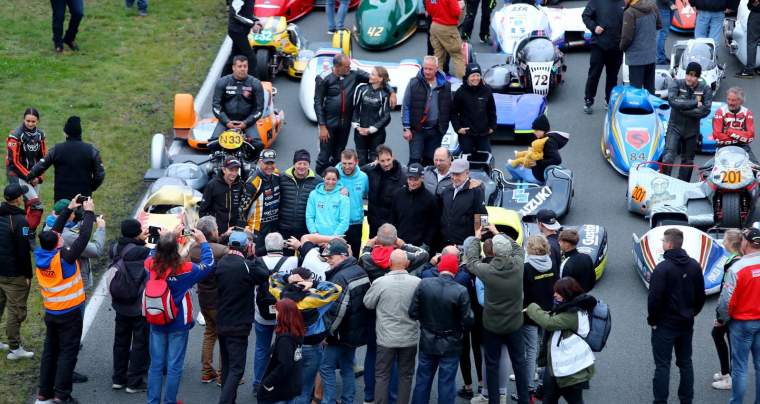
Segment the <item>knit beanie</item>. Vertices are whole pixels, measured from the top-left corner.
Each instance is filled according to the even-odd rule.
[[[123,237],[130,238],[135,238],[139,236],[142,232],[142,226],[140,222],[136,219],[130,218],[131,219],[126,219],[122,221],[121,226],[121,232]]]
[[[82,133],[81,122],[79,116],[72,116],[68,118],[68,119],[63,129],[64,133],[71,137],[81,138]]]
[[[545,132],[549,132],[550,130],[550,125],[548,119],[545,115],[542,114],[535,119],[532,124],[532,129],[535,130],[541,130]]]
[[[494,256],[501,257],[506,257],[511,253],[512,249],[512,245],[510,241],[506,236],[502,234],[498,234],[492,238]]]
[[[294,163],[301,161],[306,161],[310,163],[311,161],[310,154],[307,150],[303,149],[299,149],[301,150],[298,150],[294,153],[293,162]]]
[[[441,256],[438,265],[438,272],[448,272],[455,276],[458,272],[458,265],[459,265],[457,256],[453,254],[446,254]]]

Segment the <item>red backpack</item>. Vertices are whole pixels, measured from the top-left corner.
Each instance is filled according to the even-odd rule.
[[[149,270],[149,278],[144,289],[142,303],[142,309],[143,315],[149,324],[161,326],[171,324],[178,314],[178,309],[174,301],[168,284],[166,280],[168,274],[162,278],[158,278],[154,271]]]

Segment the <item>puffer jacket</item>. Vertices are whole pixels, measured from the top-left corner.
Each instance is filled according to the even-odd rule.
[[[623,23],[620,42],[620,50],[625,51],[625,63],[629,66],[636,66],[654,64],[656,61],[656,41],[657,31],[662,28],[662,24],[660,20],[659,10],[652,0],[633,0],[626,8],[623,14]]]
[[[245,226],[245,222],[241,210],[241,202],[244,192],[244,188],[243,181],[238,177],[232,185],[228,185],[220,172],[205,186],[203,197],[199,207],[199,212],[200,216],[213,215],[216,220],[220,235],[226,232],[228,228],[236,226]]]
[[[445,356],[458,356],[461,352],[463,344],[463,333],[470,329],[474,324],[474,315],[471,308],[469,294],[465,287],[455,282],[452,276],[442,275],[421,280],[416,289],[408,313],[411,318],[419,321],[421,330],[419,347],[420,351],[428,355]]]
[[[146,246],[144,241],[132,238],[120,237],[112,247],[109,252],[109,258],[113,261],[118,256],[124,260],[125,267],[128,274],[131,278],[139,287],[139,292],[138,296],[142,296],[148,277],[144,267],[144,261],[150,256],[150,249]],[[112,308],[120,315],[135,317],[142,316],[142,303],[141,299],[137,299],[133,304],[125,304],[112,300]],[[134,245],[124,255],[123,251],[128,245]]]
[[[301,180],[296,179],[294,173],[294,167],[289,167],[280,178],[280,198],[279,221],[279,228],[284,238],[291,236],[300,237],[308,232],[305,219],[307,203],[310,193],[315,189],[318,184],[322,183],[322,178],[310,169],[307,177]]]
[[[368,196],[368,220],[371,231],[375,230],[384,223],[390,223],[392,219],[392,205],[395,193],[406,184],[406,168],[400,163],[394,159],[392,168],[388,171],[384,171],[379,164],[373,163],[367,165],[361,168],[366,172],[368,179],[369,187]]]
[[[668,102],[671,108],[670,118],[668,122],[667,135],[676,135],[685,138],[695,137],[700,135],[700,120],[708,115],[711,111],[712,97],[712,91],[709,86],[700,81],[695,88],[688,86],[685,79],[677,79],[671,81],[668,91]],[[697,107],[698,100],[701,100],[703,106]]]
[[[329,344],[338,344],[353,347],[358,347],[367,344],[371,313],[363,304],[364,297],[370,286],[370,281],[365,270],[360,267],[356,259],[348,256],[343,262],[325,273],[326,280],[340,286],[343,291],[336,305],[331,308],[328,314],[330,326],[327,340]]]
[[[624,0],[590,0],[584,9],[582,15],[582,19],[587,29],[592,32],[591,44],[599,46],[602,50],[614,51],[618,51],[621,37],[621,32],[623,21],[623,11],[625,7]],[[605,30],[599,36],[594,32],[597,25],[601,27]]]
[[[360,70],[352,70],[345,76],[338,76],[331,72],[325,76],[317,75],[315,81],[314,108],[317,119],[319,125],[324,125],[330,128],[346,128],[350,127],[353,116],[354,100],[354,96],[357,86],[362,83],[368,83],[369,78],[369,74]]]
[[[308,198],[305,216],[307,228],[310,233],[317,233],[321,235],[344,235],[348,229],[349,225],[350,211],[350,203],[348,197],[342,194],[337,186],[331,191],[326,191],[324,187],[324,183],[321,183],[311,192]]]
[[[474,235],[474,220],[476,214],[487,214],[484,199],[484,191],[482,182],[469,178],[461,190],[455,194],[455,189],[453,186],[445,189],[440,198],[440,229],[443,245],[461,245],[467,237]]]
[[[531,171],[535,178],[541,182],[545,182],[545,171],[549,166],[562,164],[562,159],[559,150],[565,146],[569,140],[569,136],[566,132],[552,131],[545,134],[548,139],[544,146],[542,159],[536,161],[535,165],[531,167]]]
[[[423,175],[423,179],[425,188],[432,194],[437,197],[441,195],[446,188],[452,185],[450,173],[447,173],[439,182],[437,172],[435,166],[428,166],[424,168]]]
[[[469,128],[464,135],[471,136],[485,136],[489,135],[489,131],[495,131],[497,126],[496,108],[492,90],[481,80],[480,84],[476,86],[471,86],[465,81],[456,91],[453,97],[451,112],[451,123],[457,134],[461,128]]]
[[[375,133],[379,130],[383,130],[390,122],[391,118],[390,114],[389,93],[386,87],[374,88],[371,84],[365,83],[361,83],[356,88],[353,101],[354,107],[352,123],[353,127],[369,128],[371,133]]]
[[[387,273],[390,267],[390,253],[397,247],[393,246],[386,246],[376,245],[374,246],[365,246],[359,259],[359,263],[366,272],[371,282],[373,282]],[[429,255],[423,248],[406,243],[398,248],[406,253],[409,264],[408,270],[411,274],[418,268],[423,266],[427,262]]]
[[[213,96],[212,107],[213,112],[216,117],[224,125],[231,121],[241,121],[245,123],[247,127],[252,127],[261,116],[264,105],[264,91],[261,82],[256,78],[249,75],[243,80],[236,79],[234,75],[230,74],[219,79],[216,84]]]
[[[436,72],[436,79],[437,83],[435,88],[431,89],[424,77],[421,70],[417,76],[409,81],[405,94],[402,107],[402,124],[404,128],[410,128],[414,131],[420,131],[425,125],[424,119],[427,103],[432,99],[431,95],[431,91],[437,91],[438,107],[438,117],[437,128],[441,134],[445,133],[448,128],[450,120],[452,96],[451,93],[451,86],[441,71]]]

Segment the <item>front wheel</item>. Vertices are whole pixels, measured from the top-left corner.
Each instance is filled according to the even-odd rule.
[[[725,193],[721,195],[721,203],[722,217],[721,226],[731,228],[740,228],[742,223],[741,216],[741,193]]]
[[[266,48],[259,48],[255,50],[256,65],[255,74],[258,79],[262,81],[271,81],[271,71],[270,67],[271,57],[271,51]]]

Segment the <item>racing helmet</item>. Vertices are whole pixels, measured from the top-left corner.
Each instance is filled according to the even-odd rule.
[[[516,78],[517,74],[513,65],[502,64],[489,67],[491,68],[487,69],[483,77],[484,82],[496,93],[507,93],[514,83],[518,88],[520,85]]]
[[[715,49],[711,44],[703,42],[698,42],[693,44],[684,51],[681,56],[680,66],[685,69],[688,64],[692,62],[698,63],[702,68],[703,72],[713,69],[716,67],[714,55]]]

